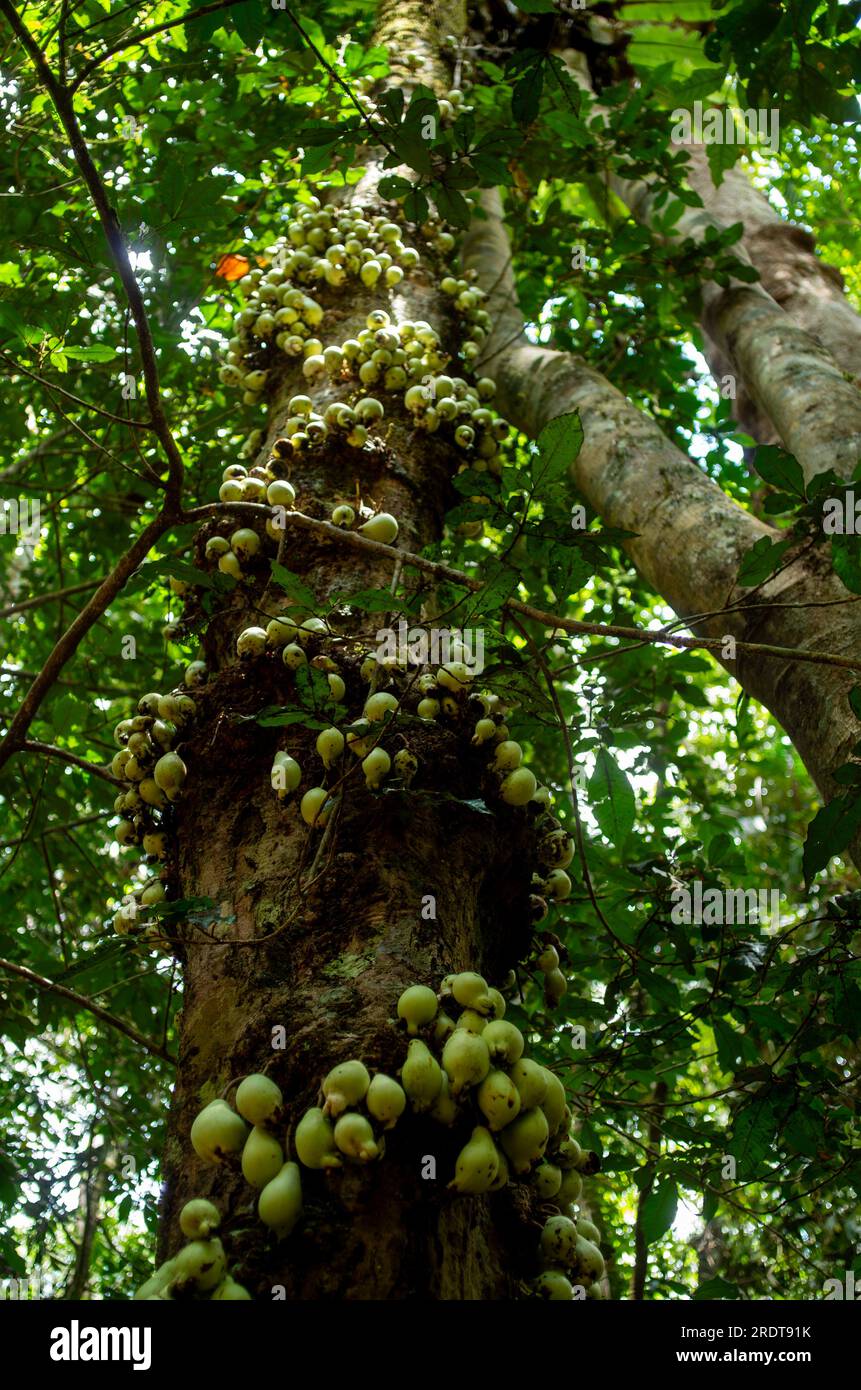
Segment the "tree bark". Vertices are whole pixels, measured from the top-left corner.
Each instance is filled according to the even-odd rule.
[[[738,245],[760,274],[760,284],[790,319],[827,350],[834,361],[856,384],[861,383],[861,317],[847,298],[842,273],[816,254],[816,237],[805,229],[782,218],[739,166],[726,171],[719,187],[712,180],[705,148],[697,144],[690,148],[687,180],[714,221],[726,227],[742,222],[745,231]],[[736,416],[747,431],[760,442],[777,443],[776,429],[743,386],[736,400]],[[707,359],[717,379],[732,370],[704,326]]]
[[[684,618],[711,614],[689,625],[702,633],[836,652],[861,654],[856,601],[831,571],[827,555],[817,551],[796,560],[753,594],[737,587],[735,579],[741,559],[758,539],[778,534],[738,507],[663,435],[659,427],[577,357],[531,344],[523,335],[499,194],[482,197],[483,219],[475,218],[464,244],[465,262],[479,271],[479,282],[487,289],[495,327],[483,355],[484,368],[494,373],[500,410],[534,439],[551,417],[578,409],[586,437],[572,471],[573,484],[606,525],[636,533],[626,548],[642,576]],[[845,762],[860,734],[846,697],[856,681],[851,672],[834,667],[807,668],[800,664],[740,653],[721,662],[747,692],[761,702],[782,724],[826,800],[839,791],[831,773]]]
[[[861,447],[861,392],[845,373],[857,376],[857,355],[842,348],[835,359],[829,350],[832,341],[840,342],[850,320],[855,341],[860,333],[856,317],[845,301],[834,334],[825,339],[819,331],[823,313],[811,314],[810,297],[799,293],[792,302],[796,311],[805,303],[806,316],[787,312],[789,299],[785,272],[752,285],[732,280],[727,288],[705,279],[702,285],[702,328],[713,354],[709,361],[717,378],[734,375],[745,426],[761,442],[780,442],[798,459],[807,480],[829,468],[848,480],[853,477]],[[636,220],[648,228],[653,224],[656,194],[653,179],[628,179],[611,172],[606,182]],[[700,244],[709,227],[721,233],[727,225],[708,202],[703,208],[686,207],[667,238],[675,242],[688,238]],[[561,54],[576,82],[592,96],[591,83],[582,54],[566,49]],[[739,259],[757,265],[744,241],[734,248]],[[692,165],[691,178],[702,186],[704,180]],[[771,285],[783,296],[783,306],[770,294]]]
[[[275,748],[286,749],[303,767],[302,791],[320,779],[315,732],[294,724],[284,733],[246,719],[265,706],[291,701],[293,680],[277,656],[238,666],[233,647],[238,631],[290,606],[265,584],[270,550],[250,592],[239,587],[209,622],[204,645],[208,671],[193,735],[179,750],[190,768],[187,788],[174,822],[173,896],[208,898],[227,907],[227,920],[179,929],[185,980],[178,1070],[165,1155],[160,1254],[162,1261],[182,1244],[176,1217],[188,1198],[210,1196],[224,1214],[221,1231],[233,1275],[257,1298],[474,1300],[512,1298],[536,1254],[528,1191],[521,1186],[466,1199],[444,1190],[467,1134],[406,1116],[388,1136],[385,1159],[368,1166],[321,1172],[302,1169],[304,1218],[289,1239],[280,1243],[256,1220],[256,1195],[232,1164],[206,1165],[191,1151],[188,1130],[201,1107],[247,1073],[265,1071],[280,1086],[288,1112],[288,1137],[332,1066],[353,1057],[394,1075],[406,1057],[406,1041],[394,1015],[399,993],[413,982],[435,986],[451,970],[478,970],[496,985],[529,947],[532,812],[507,808],[494,797],[485,756],[468,744],[476,714],[445,725],[402,714],[386,747],[407,746],[420,762],[413,788],[370,793],[351,753],[337,811],[324,832],[304,825],[294,802],[275,800],[268,778]],[[354,500],[356,489],[398,518],[402,543],[416,551],[441,535],[444,510],[454,499],[449,480],[461,458],[441,435],[418,435],[398,395],[388,393],[383,434],[362,451],[332,442],[299,457],[291,473],[299,509],[326,518],[336,500]],[[395,320],[424,319],[438,326],[449,352],[456,351],[453,319],[435,282],[446,271],[430,256],[393,291],[365,290],[352,279],[343,292],[321,291],[328,341],[342,341],[364,327],[370,308],[387,307]],[[318,599],[391,584],[390,562],[344,550],[307,532],[292,531],[283,563],[313,589]],[[432,13],[416,0],[383,3],[376,40],[400,58],[406,48],[421,52],[437,74],[438,33],[455,32],[453,14]],[[346,703],[356,718],[368,693],[357,669],[374,638],[344,609],[338,626],[313,649],[335,658],[347,686]],[[343,384],[309,389],[297,368],[282,358],[270,402],[262,461],[281,432],[292,394],[309,392],[319,410],[346,393]],[[346,193],[344,204],[392,216],[375,191],[380,168],[372,164],[361,184]],[[202,532],[196,545],[237,525],[229,517]],[[436,1159],[436,1180],[421,1176],[425,1157]],[[286,1029],[287,1049],[272,1044],[278,1027]],[[489,815],[473,803],[483,796],[496,808]],[[428,894],[436,901],[432,918],[421,908]]]

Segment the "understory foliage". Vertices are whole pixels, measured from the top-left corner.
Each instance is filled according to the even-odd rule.
[[[416,617],[429,593],[448,627],[485,633],[481,682],[552,799],[552,815],[576,845],[569,894],[552,895],[507,989],[505,1018],[529,1038],[529,1057],[564,1079],[578,1144],[602,1165],[582,1181],[614,1297],[628,1297],[635,1264],[647,1299],[819,1297],[826,1279],[861,1270],[857,1117],[861,980],[857,878],[844,852],[861,817],[858,764],[843,769],[844,798],[827,814],[786,735],[703,650],[566,630],[507,606],[512,598],[559,619],[644,630],[680,622],[634,571],[620,534],[584,508],[568,477],[583,436],[575,416],[551,423],[537,442],[513,430],[482,460],[477,447],[497,413],[478,387],[466,403],[489,416],[463,437],[442,538],[422,553],[470,582],[396,569],[391,589],[317,599],[290,570],[290,525],[253,562],[318,636],[345,605],[369,648],[382,611]],[[582,356],[643,410],[739,504],[813,545],[830,479],[805,487],[798,464],[780,449],[755,449],[707,374],[698,322],[701,281],[737,273],[738,227],[703,245],[662,240],[692,198],[670,136],[672,109],[705,99],[781,109],[780,148],[742,162],[782,213],[810,228],[856,298],[861,200],[852,90],[861,72],[855,6],[684,3],[670,25],[662,5],[571,7],[548,0],[474,7],[470,32],[442,47],[458,102],[413,79],[374,40],[372,7],[341,0],[282,9],[249,0],[214,8],[167,1],[134,10],[103,0],[68,7],[39,3],[17,11],[52,65],[73,74],[75,114],[128,244],[151,330],[164,410],[182,459],[184,507],[212,504],[231,466],[251,467],[264,423],[264,381],[238,391],[228,354],[258,352],[247,370],[264,370],[277,325],[241,343],[235,328],[291,225],[360,182],[372,147],[385,152],[381,193],[407,246],[416,227],[434,276],[458,277],[457,242],[481,189],[502,188],[517,293],[532,339]],[[53,681],[26,736],[56,752],[21,748],[4,767],[2,788],[0,1277],[26,1278],[34,1269],[66,1296],[127,1297],[151,1275],[161,1149],[173,1070],[182,973],[169,948],[172,924],[188,914],[207,930],[220,905],[147,898],[149,929],[114,931],[117,915],[160,869],[157,849],[138,870],[143,829],[116,807],[125,787],[113,732],[145,693],[176,689],[243,574],[219,545],[204,552],[197,522],[171,522]],[[40,504],[36,545],[2,534],[0,718],[5,733],[26,690],[72,619],[160,507],[168,470],[145,414],[139,343],[106,241],[61,125],[4,10],[0,97],[10,138],[0,154],[0,494]],[[324,730],[346,713],[324,660],[298,674],[286,705],[256,711],[261,726]],[[678,889],[777,894],[780,920],[679,920]],[[654,176],[665,195],[653,230],[635,224],[605,190],[609,172]],[[841,537],[830,558],[851,594],[861,593],[858,539]],[[590,55],[602,120],[558,53],[570,47]],[[748,559],[745,583],[757,586],[782,562],[772,550]],[[568,987],[550,991],[535,958],[552,946]],[[745,151],[716,144],[708,152],[715,178]],[[470,380],[494,378],[480,346]],[[422,374],[456,372],[430,358]],[[329,424],[348,433],[362,416]]]

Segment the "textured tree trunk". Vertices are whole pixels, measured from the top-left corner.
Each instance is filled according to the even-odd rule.
[[[479,283],[489,290],[494,331],[482,359],[496,377],[500,409],[525,432],[535,438],[549,419],[567,410],[579,410],[586,437],[572,472],[574,485],[606,525],[637,533],[625,547],[645,580],[684,618],[709,614],[690,626],[706,634],[848,656],[861,653],[857,606],[819,551],[796,561],[752,595],[734,582],[742,557],[759,538],[778,535],[737,506],[641,412],[578,357],[533,345],[523,335],[499,197],[496,193],[483,196],[484,219],[475,220],[465,241],[465,261],[479,270]],[[806,664],[741,652],[722,664],[781,722],[826,799],[839,790],[830,774],[846,760],[860,733],[846,697],[857,679],[853,671],[833,666]]]
[[[469,1199],[445,1192],[466,1134],[406,1116],[389,1135],[383,1161],[323,1173],[302,1169],[305,1216],[290,1238],[280,1243],[257,1221],[256,1195],[233,1164],[205,1165],[190,1148],[189,1127],[202,1106],[247,1073],[266,1071],[284,1092],[289,1135],[332,1066],[353,1057],[394,1075],[406,1057],[406,1039],[396,1024],[397,996],[412,982],[432,985],[452,970],[479,970],[497,985],[530,943],[531,812],[510,811],[495,798],[493,815],[470,803],[490,793],[486,761],[461,730],[401,715],[397,737],[420,761],[411,790],[367,791],[357,758],[350,761],[338,809],[324,831],[307,827],[293,802],[274,798],[269,775],[275,748],[287,749],[306,772],[302,790],[321,776],[314,732],[294,724],[285,731],[237,719],[292,700],[292,678],[276,655],[242,667],[234,657],[235,635],[285,608],[284,595],[266,587],[268,556],[251,591],[240,587],[210,622],[204,645],[209,671],[193,736],[180,750],[189,768],[188,786],[176,816],[175,894],[223,903],[226,916],[205,928],[187,924],[180,930],[185,979],[179,1063],[165,1156],[161,1260],[183,1244],[176,1219],[185,1200],[210,1196],[224,1214],[221,1233],[234,1276],[258,1298],[471,1300],[511,1298],[534,1256],[535,1240],[523,1187]],[[388,393],[383,436],[361,451],[333,442],[300,457],[291,474],[300,510],[326,520],[336,501],[355,499],[356,489],[400,520],[399,543],[414,552],[441,535],[443,513],[454,499],[449,480],[460,458],[442,437],[417,434],[397,395]],[[395,319],[426,319],[454,350],[454,323],[435,282],[444,271],[431,255],[393,291],[364,290],[351,278],[345,292],[322,291],[327,341],[342,341],[364,327],[369,309],[387,307]],[[346,550],[309,532],[288,530],[282,562],[323,598],[392,583],[391,562]],[[395,55],[420,50],[434,73],[439,33],[456,32],[457,9],[432,14],[416,0],[383,3],[377,37]],[[357,670],[384,617],[344,613],[335,633],[317,648],[338,660],[352,717],[360,715],[368,690]],[[345,395],[343,386],[310,387],[282,357],[271,393],[263,460],[282,429],[291,394],[309,391],[318,409]],[[344,200],[366,212],[380,211],[376,165]],[[240,521],[227,519],[201,534],[228,533]],[[426,1156],[436,1159],[436,1178],[422,1176]]]
[[[759,272],[761,285],[788,317],[828,351],[834,361],[856,384],[861,383],[861,317],[846,297],[844,280],[839,270],[816,255],[816,238],[805,229],[781,218],[765,197],[738,166],[727,171],[718,187],[712,180],[704,146],[694,145],[689,151],[688,184],[698,193],[709,216],[726,228],[741,221],[745,231],[738,246]],[[747,431],[760,442],[777,442],[775,427],[742,385],[735,406],[737,417]],[[729,373],[732,367],[705,330],[706,355],[716,379]]]
[[[716,381],[735,377],[736,417],[758,442],[780,442],[797,457],[807,479],[830,468],[851,480],[861,445],[861,392],[857,388],[861,355],[861,321],[842,294],[842,278],[812,255],[813,238],[781,222],[736,169],[731,193],[722,195],[712,184],[703,147],[693,145],[689,152],[689,182],[703,200],[703,208],[686,207],[667,238],[701,243],[708,229],[721,232],[736,221],[751,222],[748,232],[734,248],[738,258],[755,266],[762,278],[755,284],[733,281],[725,288],[707,279],[702,283],[702,324],[708,361]],[[627,179],[611,171],[606,184],[637,221],[651,228],[655,212],[655,179]],[[567,47],[559,52],[573,79],[595,100],[586,55]],[[803,246],[806,259],[794,262],[788,248]]]

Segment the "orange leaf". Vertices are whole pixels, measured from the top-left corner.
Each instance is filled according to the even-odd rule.
[[[247,257],[233,253],[228,253],[221,256],[216,266],[215,277],[223,278],[229,282],[238,281],[250,272],[250,262]]]

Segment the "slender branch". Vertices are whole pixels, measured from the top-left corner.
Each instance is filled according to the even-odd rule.
[[[26,375],[38,384],[61,395],[86,411],[97,414],[115,423],[134,429],[153,431],[153,424],[148,421],[138,421],[126,416],[121,416],[89,403],[55,383],[34,372],[5,352],[0,351],[0,358],[10,366],[10,376],[20,373]]]
[[[96,588],[104,581],[100,579],[94,579],[32,597],[18,603],[14,603],[0,610],[0,619],[8,617],[16,613],[27,611],[55,600],[62,600],[73,595]]]
[[[124,39],[109,47],[85,65],[69,87],[69,95],[73,96],[82,83],[100,66],[116,54],[130,48],[139,46],[147,39],[211,13],[228,8],[236,4],[236,0],[216,0],[208,4],[174,19],[138,32],[134,37]]]
[[[152,426],[166,454],[169,472],[166,495],[176,503],[181,493],[183,474],[182,458],[172,435],[162,404],[155,348],[141,291],[131,265],[127,246],[116,210],[111,206],[106,188],[96,168],[78,122],[69,90],[57,80],[43,52],[17,13],[12,0],[0,0],[0,13],[4,14],[27,52],[45,90],[50,97],[68,137],[71,148],[98,215],[113,260],[123,286],[137,332],[147,402]]]
[[[682,636],[666,627],[650,630],[611,624],[590,623],[557,615],[510,597],[502,606],[543,625],[577,635],[607,637],[693,649],[720,651],[726,642],[724,637]],[[346,531],[329,522],[309,517],[299,511],[286,512],[286,522],[302,530],[312,531],[354,549],[375,553],[479,593],[485,588],[482,582],[447,565],[370,539],[356,532]],[[789,660],[861,671],[861,659],[736,639],[736,651]],[[261,519],[272,517],[271,508],[257,503],[211,503],[183,512],[178,519],[181,525],[236,511]]]
[[[56,825],[48,825],[38,832],[40,837],[52,833],[63,832],[81,825],[104,819],[114,813],[110,808],[71,821]],[[0,842],[0,851],[20,844],[29,837],[26,836]]]
[[[54,745],[32,740],[24,740],[20,746],[21,750],[39,753],[46,756],[53,757],[99,777],[117,787],[124,788],[126,784],[114,777],[109,770]]]
[[[5,970],[27,981],[42,990],[58,994],[76,1004],[124,1034],[151,1054],[176,1066],[176,1058],[164,1047],[152,1042],[130,1024],[87,998],[50,979],[37,974],[26,967],[0,957],[0,970]]]
[[[60,672],[74,653],[87,632],[94,626],[154,544],[175,520],[172,510],[166,508],[161,511],[138,536],[132,545],[63,634],[27,692],[0,746],[0,769],[20,747],[41,704]],[[0,0],[1,8],[7,0]]]

